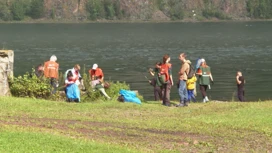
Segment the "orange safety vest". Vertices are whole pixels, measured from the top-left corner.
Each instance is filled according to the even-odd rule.
[[[53,61],[48,61],[44,63],[44,76],[47,78],[54,78],[58,79],[58,72],[59,64]]]

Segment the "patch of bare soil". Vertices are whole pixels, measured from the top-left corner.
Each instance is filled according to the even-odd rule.
[[[159,11],[155,11],[152,16],[152,19],[158,21],[170,21],[170,18],[163,13],[162,11],[158,10]]]
[[[27,127],[45,129],[49,131],[58,131],[66,135],[74,137],[81,137],[87,139],[116,144],[122,145],[122,144],[137,148],[137,147],[141,146],[145,151],[166,149],[171,150],[177,150],[189,152],[209,152],[213,151],[228,152],[231,147],[231,143],[225,143],[224,139],[215,137],[198,134],[167,130],[147,129],[138,128],[131,125],[113,123],[95,122],[91,121],[69,120],[56,119],[44,118],[12,117],[8,117],[4,120],[0,121],[0,125],[14,125],[22,127]],[[249,146],[253,148],[255,147],[258,148],[261,142],[257,144],[253,141],[248,141],[248,144],[244,144],[244,147]],[[266,143],[271,149],[272,146]]]

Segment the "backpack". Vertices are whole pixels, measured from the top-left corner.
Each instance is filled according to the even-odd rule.
[[[169,68],[167,64],[162,64],[161,66],[160,73],[158,75],[159,80],[161,84],[167,84],[167,82],[169,79],[169,71],[168,73],[169,69]]]
[[[191,65],[190,63],[189,65],[189,73],[187,74],[186,72],[187,76],[188,79],[194,78],[193,77],[195,73],[195,70],[194,69]]]

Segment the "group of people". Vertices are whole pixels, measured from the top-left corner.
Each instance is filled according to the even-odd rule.
[[[64,76],[65,84],[64,83],[65,88],[65,92],[67,99],[68,102],[80,102],[80,91],[79,86],[84,89],[84,85],[83,80],[80,74],[80,66],[81,65],[77,64],[71,69],[69,69],[65,72]],[[57,57],[53,54],[48,61],[43,64],[38,65],[35,70],[35,73],[37,77],[44,77],[50,79],[50,83],[52,87],[52,94],[55,94],[59,85],[58,81],[59,79],[59,65],[57,62]],[[108,95],[105,91],[105,87],[108,87],[107,83],[104,83],[104,75],[102,69],[98,67],[98,64],[93,64],[92,68],[89,70],[90,80],[90,84],[93,88],[94,90],[98,90],[108,99],[112,98],[108,96]]]
[[[179,60],[181,61],[181,67],[178,73],[178,80],[177,85],[180,101],[177,107],[183,107],[188,106],[189,101],[197,102],[195,97],[196,93],[196,82],[198,81],[203,100],[203,104],[209,101],[207,94],[207,90],[211,84],[214,84],[213,75],[212,77],[211,68],[207,64],[204,58],[199,59],[197,63],[195,68],[190,64],[192,64],[190,60],[186,60],[186,54],[182,52],[179,56]],[[170,62],[170,55],[163,55],[163,62],[157,62],[154,69],[149,69],[150,74],[155,77],[148,82],[154,87],[154,93],[155,101],[159,101],[162,100],[162,105],[166,106],[170,106],[170,96],[171,88],[174,84],[172,73],[172,65]],[[238,88],[238,97],[240,101],[244,101],[244,85],[245,81],[243,77],[241,72],[238,72],[237,75],[236,80]]]

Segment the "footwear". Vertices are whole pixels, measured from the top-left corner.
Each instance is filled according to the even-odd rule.
[[[182,103],[178,104],[177,103],[176,107],[182,107],[186,106]]]
[[[205,98],[206,102],[210,101],[209,100],[207,96]]]
[[[188,103],[187,101],[184,105],[184,106],[188,107]]]
[[[203,102],[204,103],[206,103],[206,99],[204,97]]]
[[[161,105],[171,107],[171,104],[163,104]]]

